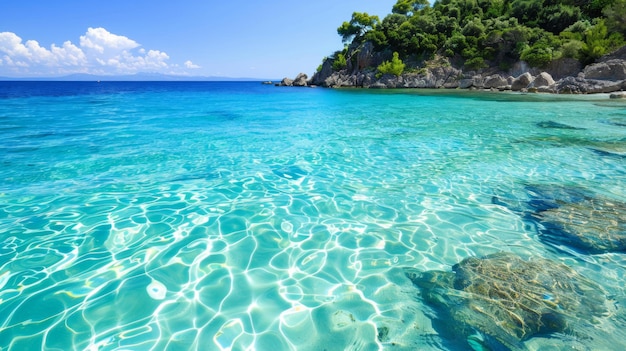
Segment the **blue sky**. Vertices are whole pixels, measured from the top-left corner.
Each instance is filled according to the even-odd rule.
[[[344,21],[348,21],[354,11],[365,12],[383,17],[390,12],[395,0],[318,0],[314,1],[282,0],[255,1],[251,0],[185,0],[175,1],[153,0],[116,0],[98,1],[76,0],[12,0],[0,2],[0,77],[45,77],[79,73],[104,74],[131,74],[139,72],[157,72],[167,74],[258,78],[269,79],[292,77],[301,72],[311,75],[325,56],[343,47],[336,29]]]

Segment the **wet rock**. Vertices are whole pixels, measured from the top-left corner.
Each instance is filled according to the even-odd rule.
[[[557,333],[578,335],[579,331],[577,326],[586,322],[595,322],[608,315],[609,309],[605,294],[599,286],[563,264],[541,258],[524,259],[512,253],[501,252],[480,258],[470,257],[454,265],[451,272],[431,271],[422,272],[412,268],[405,269],[405,274],[419,290],[425,303],[434,308],[437,314],[436,319],[443,321],[438,326],[442,334],[464,337],[467,344],[473,348],[490,349],[488,344],[501,346],[501,349],[526,350],[523,342],[535,336]]]

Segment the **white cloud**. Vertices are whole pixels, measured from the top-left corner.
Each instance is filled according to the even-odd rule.
[[[126,37],[113,34],[102,28],[93,28],[89,27],[85,35],[80,37],[80,44],[82,48],[88,49],[92,49],[102,54],[106,51],[110,51],[117,52],[136,48],[140,45],[136,42]]]
[[[28,50],[25,45],[22,44],[22,39],[13,33],[9,32],[2,32],[0,35],[0,50],[10,57],[21,56],[28,56]]]
[[[170,58],[167,53],[157,50],[149,50],[140,47],[139,43],[127,37],[114,34],[103,28],[88,28],[87,32],[80,37],[78,46],[69,41],[65,41],[62,46],[52,45],[48,48],[42,46],[35,40],[24,41],[13,32],[0,32],[0,75],[12,74],[31,75],[52,75],[78,72],[100,74],[130,74],[143,71],[158,72],[170,72],[181,69],[179,65],[167,63]],[[188,60],[184,65],[188,69],[200,68]]]
[[[186,68],[191,69],[197,69],[201,68],[200,66],[193,63],[193,62],[189,60],[184,63],[184,64]]]

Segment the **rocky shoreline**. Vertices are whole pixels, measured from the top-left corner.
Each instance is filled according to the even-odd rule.
[[[491,70],[477,71],[464,71],[451,65],[447,62],[437,62],[414,72],[405,73],[399,76],[387,75],[377,78],[375,69],[345,69],[334,73],[329,65],[324,64],[318,72],[310,79],[302,72],[294,79],[284,78],[277,86],[319,86],[333,88],[346,87],[384,89],[402,88],[449,89],[479,89],[497,91],[533,92],[561,94],[583,94],[612,93],[611,98],[626,98],[626,46],[612,54],[604,57],[600,60],[581,69],[580,64],[574,60],[557,62],[544,70],[529,68],[522,61],[506,73]],[[355,67],[371,67],[372,58],[359,56]]]

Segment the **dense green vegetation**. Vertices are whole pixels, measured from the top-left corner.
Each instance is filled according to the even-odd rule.
[[[399,58],[399,54],[394,51],[393,56],[391,61],[385,61],[380,65],[378,66],[377,71],[377,78],[385,74],[391,74],[396,76],[400,76],[404,71],[405,65]]]
[[[365,42],[371,42],[377,52],[398,54],[382,68],[378,67],[378,72],[395,73],[402,61],[410,63],[412,67],[437,55],[470,69],[477,69],[493,66],[506,69],[515,62],[522,60],[535,67],[545,67],[554,60],[564,57],[574,58],[585,64],[591,63],[601,56],[624,45],[626,32],[626,0],[444,0],[436,1],[431,7],[427,0],[398,0],[390,13],[382,21],[376,16],[355,12],[350,20],[343,23],[337,30],[346,45],[343,51],[336,52],[331,58],[335,62],[333,70],[345,69],[348,60],[354,57]]]

